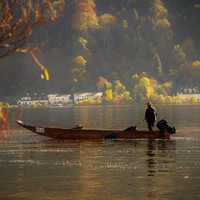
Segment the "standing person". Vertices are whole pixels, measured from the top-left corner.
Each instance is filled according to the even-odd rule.
[[[156,120],[157,112],[155,108],[153,107],[152,106],[151,102],[148,102],[146,103],[147,107],[145,114],[145,119],[147,123],[148,127],[149,132],[150,131],[153,131],[154,124]]]

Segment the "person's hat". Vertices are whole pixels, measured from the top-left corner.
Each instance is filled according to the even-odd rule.
[[[152,105],[151,102],[147,102],[146,104],[147,106],[151,106]]]

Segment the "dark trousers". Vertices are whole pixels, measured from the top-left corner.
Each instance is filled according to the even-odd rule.
[[[153,131],[154,123],[155,122],[147,122],[148,128],[149,131]]]

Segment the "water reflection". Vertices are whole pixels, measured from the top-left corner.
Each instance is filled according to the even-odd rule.
[[[148,140],[148,146],[147,144],[148,149],[146,154],[147,154],[149,158],[147,160],[147,165],[149,169],[148,171],[148,173],[149,171],[148,176],[154,176],[154,175],[156,172],[156,158],[155,145],[155,141],[152,140]]]
[[[176,141],[174,140],[169,141],[161,140],[148,140],[147,148],[147,152],[146,153],[148,157],[147,160],[148,172],[148,176],[154,176],[156,173],[161,172],[170,172],[173,165],[174,165],[176,157],[176,152],[175,154],[176,146]]]
[[[53,140],[49,140],[21,128],[16,125],[16,119],[13,118],[8,129],[9,135],[8,139],[2,139],[0,146],[0,177],[1,199],[15,198],[34,199],[97,199],[199,199],[199,179],[200,159],[199,155],[200,151],[199,142],[199,107],[195,106],[191,108],[193,115],[188,119],[187,107],[171,106],[173,107],[165,106],[158,107],[160,116],[168,116],[170,122],[175,121],[179,132],[169,141],[157,140],[152,140],[108,141],[97,142],[87,141],[64,141],[60,142]],[[143,116],[144,107],[132,106],[134,107],[120,107],[94,108],[84,107],[65,109],[27,109],[24,113],[22,120],[32,124],[67,127],[80,123],[97,128],[101,127],[122,129],[131,125],[131,123],[141,118],[140,113]],[[141,124],[137,129],[144,129]]]
[[[174,192],[171,186],[173,183],[173,174],[175,166],[176,154],[176,142],[172,140],[173,141],[157,140],[148,140],[147,149],[146,153],[147,157],[146,161],[148,169],[147,170],[147,184],[148,188],[147,195],[149,199],[161,199],[165,198],[167,199],[171,199],[171,196]]]

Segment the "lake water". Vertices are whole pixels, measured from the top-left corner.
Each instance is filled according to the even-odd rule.
[[[199,121],[200,111],[200,105],[197,104],[193,105],[155,105],[159,114],[158,119],[165,119],[173,126],[177,127],[177,133],[173,135],[170,141],[156,140],[97,141],[58,141],[40,136],[22,128],[16,124],[16,119],[21,118],[24,122],[38,125],[62,127],[71,127],[77,124],[81,124],[86,128],[104,128],[124,129],[144,118],[145,106],[102,106],[94,107],[42,108],[11,109],[9,112],[9,122],[7,127],[0,136],[0,199],[79,199],[96,200],[101,199],[130,200],[135,199],[139,200],[154,199],[159,200],[166,199],[173,200],[200,199],[200,125]],[[138,124],[138,129],[147,129],[145,123]]]

